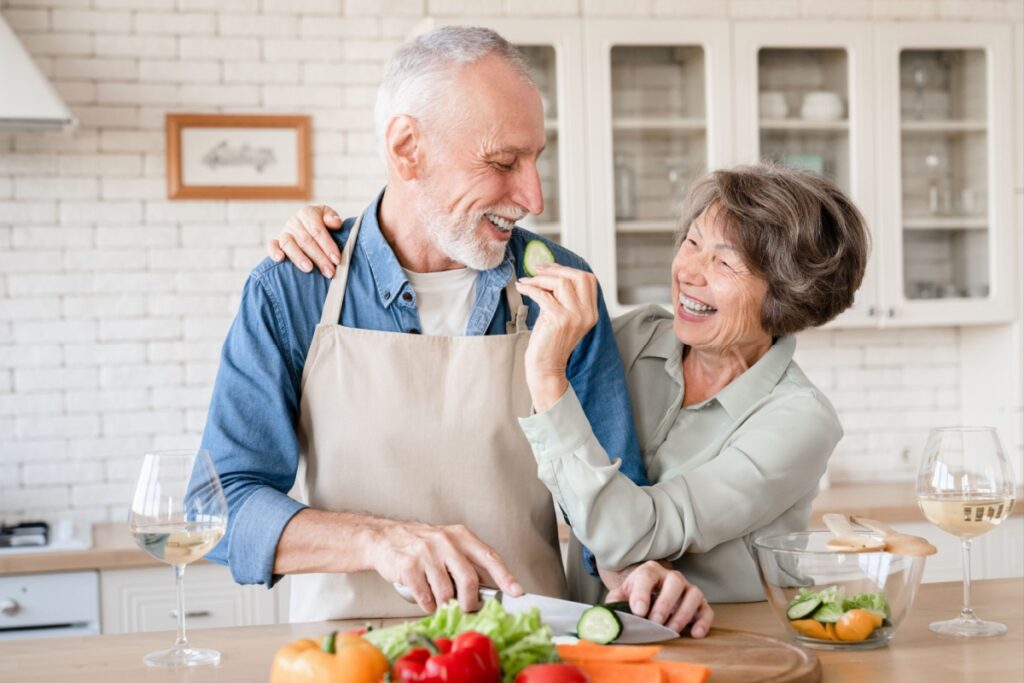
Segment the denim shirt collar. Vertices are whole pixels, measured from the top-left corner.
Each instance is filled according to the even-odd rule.
[[[408,290],[415,298],[415,293],[393,251],[382,232],[378,220],[378,209],[386,190],[385,186],[363,213],[357,244],[370,268],[380,304],[385,308],[389,308],[402,292]],[[484,334],[493,318],[503,290],[515,275],[516,261],[510,242],[502,262],[493,269],[479,272],[476,281],[476,297],[467,330],[468,335]]]

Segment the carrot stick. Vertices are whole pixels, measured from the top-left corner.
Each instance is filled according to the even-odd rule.
[[[659,654],[662,648],[657,646],[600,645],[581,640],[577,645],[557,645],[559,656],[563,659],[614,662],[644,662],[652,659]]]
[[[574,660],[569,662],[584,671],[589,677],[592,683],[663,683],[662,670],[653,662],[622,662],[583,660]]]
[[[659,668],[664,675],[663,681],[666,683],[704,683],[711,677],[711,670],[707,667],[702,665],[686,662],[663,660],[655,660],[654,662]]]

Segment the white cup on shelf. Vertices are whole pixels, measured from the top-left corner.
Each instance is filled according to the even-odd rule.
[[[801,117],[806,120],[827,121],[840,119],[843,115],[843,101],[837,93],[829,91],[811,91],[804,95],[801,108]]]

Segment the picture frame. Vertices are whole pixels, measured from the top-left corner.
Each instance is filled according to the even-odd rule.
[[[252,200],[309,199],[312,191],[311,152],[311,117],[303,115],[263,115],[174,113],[165,116],[168,195],[169,199],[248,199]]]

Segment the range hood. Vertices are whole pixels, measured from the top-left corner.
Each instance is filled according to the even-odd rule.
[[[5,21],[0,16],[0,131],[62,131],[75,125],[74,118],[60,97],[41,72]]]

